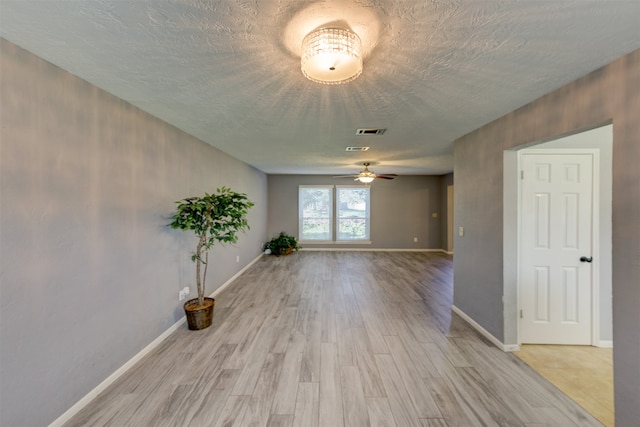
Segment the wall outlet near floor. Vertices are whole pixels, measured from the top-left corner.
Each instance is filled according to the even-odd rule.
[[[238,256],[240,255],[236,256],[236,262],[239,263],[240,261],[240,256]]]
[[[458,229],[458,235],[460,236],[464,236],[464,227],[460,226]]]
[[[190,292],[190,290],[188,286],[186,287],[185,287],[179,291],[179,301],[181,301],[185,299]]]
[[[418,241],[418,237],[414,237],[413,240],[414,243],[417,243]]]

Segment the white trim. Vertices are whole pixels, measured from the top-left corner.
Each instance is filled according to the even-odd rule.
[[[366,185],[298,185],[298,235],[300,244],[371,244],[370,238],[371,228],[371,191],[370,186]],[[329,202],[329,212],[328,218],[331,230],[331,240],[304,240],[304,210],[301,201],[301,190],[308,188],[326,189],[331,191],[331,196]],[[355,189],[359,190],[366,189],[366,239],[359,240],[353,239],[338,239],[338,233],[340,218],[339,213],[340,209],[338,201],[339,197],[339,191],[346,189]]]
[[[592,337],[591,341],[594,346],[600,342],[600,320],[601,316],[600,309],[600,267],[601,263],[600,242],[600,223],[601,225],[600,212],[600,150],[593,150],[592,161],[593,159],[592,186],[592,241],[591,256],[597,261],[591,265],[592,269]]]
[[[413,249],[409,248],[405,249],[399,248],[400,249],[378,248],[351,248],[347,247],[343,248],[338,248],[334,247],[330,248],[312,248],[304,247],[299,250],[304,251],[353,251],[382,252],[437,252],[448,253],[442,249]]]
[[[258,261],[264,254],[262,251],[257,257],[245,266],[230,278],[224,283],[215,290],[213,292],[209,297],[214,297],[219,294],[225,289],[237,278],[246,271],[250,267]]]
[[[186,317],[183,317],[123,365],[114,372],[75,404],[48,426],[55,427],[62,426],[93,400],[102,392],[112,384],[145,356],[158,346],[169,336],[179,328],[182,324],[186,322]]]
[[[509,352],[521,350],[519,345],[511,344],[508,345],[503,343],[465,313],[453,304],[452,311],[459,316],[477,331],[486,338],[497,347],[505,352]]]
[[[344,244],[348,245],[359,244],[372,244],[371,240],[351,240],[329,241],[324,240],[322,241],[305,240],[305,241],[302,240],[298,242],[301,245],[313,245],[317,244],[330,245],[339,245]]]
[[[107,388],[130,369],[139,361],[162,343],[167,338],[186,322],[186,317],[183,317],[175,323],[159,336],[114,372],[77,402],[49,425],[49,427],[61,427],[74,416],[79,412]],[[257,257],[215,290],[209,297],[214,297],[219,294],[226,288],[239,276],[263,256],[262,252]]]
[[[613,341],[609,340],[601,340],[597,343],[596,347],[605,348],[613,348]]]

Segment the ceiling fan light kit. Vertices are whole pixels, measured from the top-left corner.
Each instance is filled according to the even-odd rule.
[[[321,28],[308,34],[304,39],[302,43],[301,69],[303,73],[309,80],[319,83],[331,85],[347,83],[357,78],[362,72],[363,66],[361,41],[357,34],[347,29],[337,28]]]
[[[363,183],[370,183],[376,178],[373,176],[364,176],[360,177],[354,179]]]
[[[362,164],[365,168],[357,174],[353,175],[346,175],[334,176],[334,178],[338,178],[353,177],[355,181],[359,181],[363,183],[368,184],[372,182],[377,178],[386,179],[392,179],[399,175],[393,174],[377,174],[367,168],[371,165],[368,161]]]

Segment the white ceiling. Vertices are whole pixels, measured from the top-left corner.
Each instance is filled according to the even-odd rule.
[[[376,173],[439,174],[452,171],[452,142],[457,138],[521,106],[640,47],[640,0],[351,0],[316,1],[231,0],[0,0],[0,35],[14,43],[266,173],[336,174],[358,172],[363,161],[370,161]],[[363,75],[346,85],[326,86],[306,80],[300,71],[300,42],[314,28],[334,22],[347,25],[362,37],[365,53]],[[356,128],[388,128],[382,136],[355,136]],[[365,153],[345,153],[346,146],[371,146]]]

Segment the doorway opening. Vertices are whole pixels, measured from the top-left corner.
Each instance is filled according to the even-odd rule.
[[[599,287],[596,297],[596,306],[592,308],[596,318],[593,318],[590,345],[603,348],[610,352],[613,345],[612,306],[612,252],[611,225],[612,209],[611,192],[613,128],[610,124],[594,129],[504,152],[504,231],[504,269],[503,273],[504,277],[504,340],[505,348],[519,349],[523,342],[520,332],[520,280],[521,256],[520,201],[519,197],[520,175],[519,155],[529,149],[558,150],[576,149],[597,150],[600,160],[597,172],[598,176],[596,184],[598,188],[599,201],[595,207],[599,216],[598,223],[599,229],[594,238],[599,254],[593,263],[598,265],[594,270]],[[543,349],[544,353],[555,354],[554,366],[560,366],[563,362],[572,360],[572,351],[563,351],[564,346],[554,345]],[[604,360],[600,366],[603,372],[611,372],[613,366]],[[578,398],[567,393],[572,398],[580,403]],[[587,346],[581,350],[592,348]],[[612,376],[608,375],[613,383]]]

